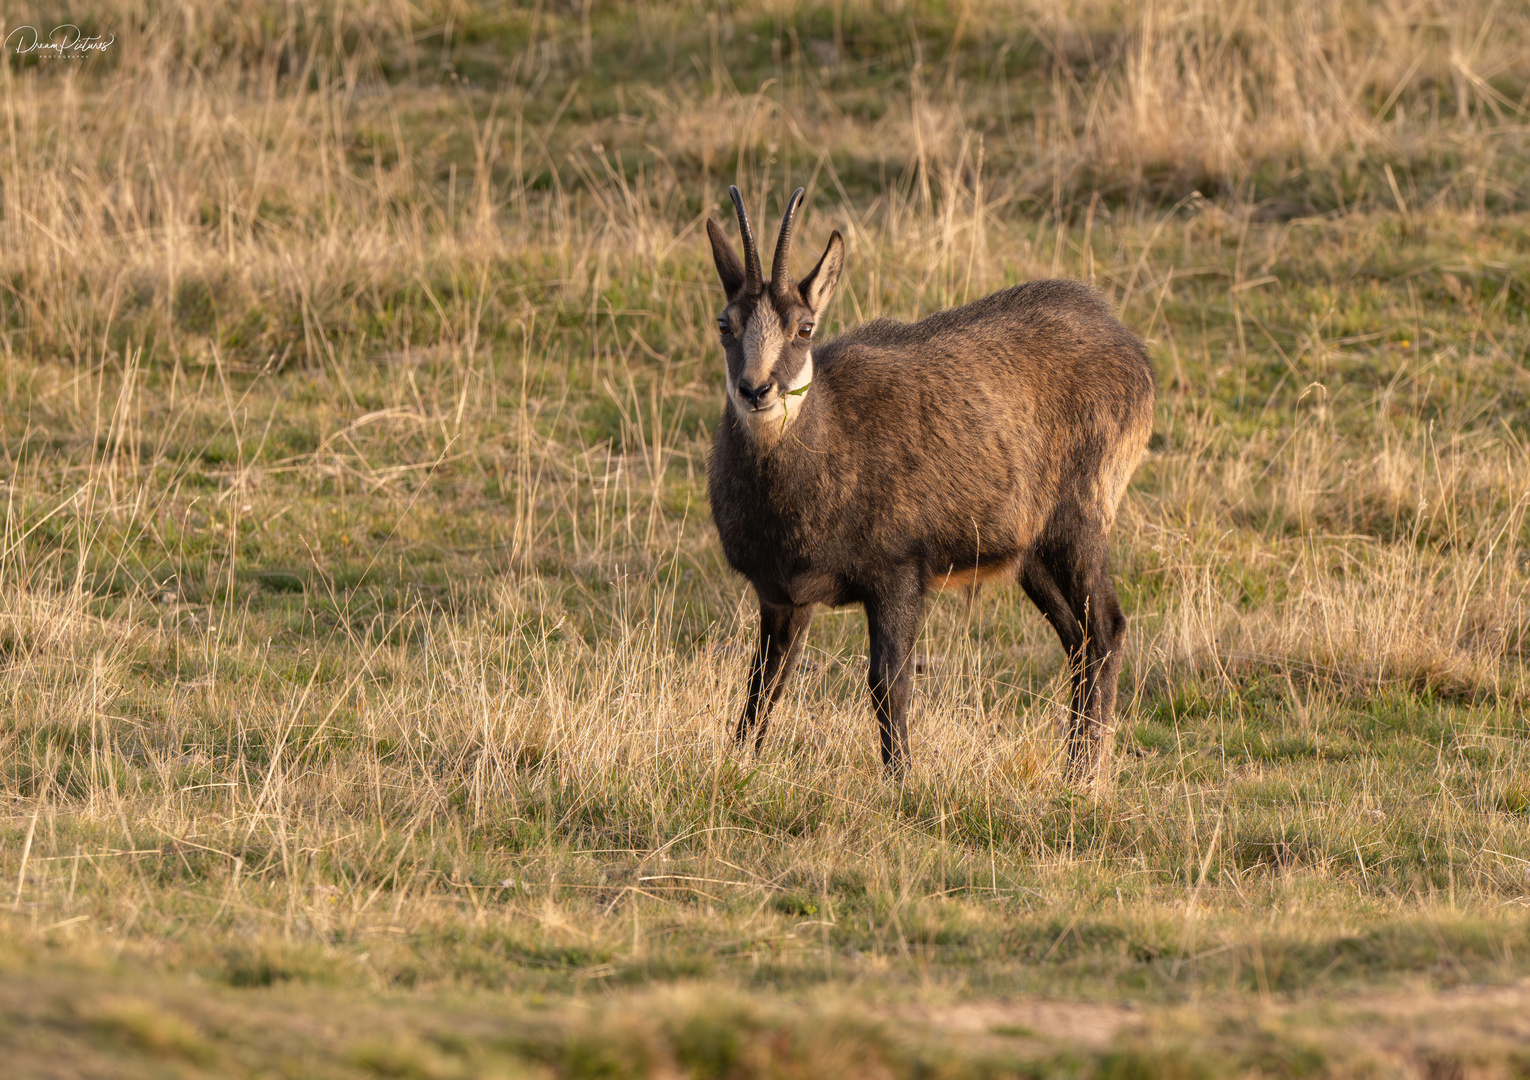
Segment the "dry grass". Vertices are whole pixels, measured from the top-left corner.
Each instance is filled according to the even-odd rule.
[[[10,61],[0,74],[0,491],[0,777],[0,899],[18,974],[124,965],[150,988],[168,971],[244,987],[308,981],[344,994],[508,992],[584,1002],[607,987],[697,979],[804,1000],[948,1003],[1011,994],[1253,1003],[1359,984],[1515,980],[1528,954],[1527,707],[1530,252],[1525,245],[1530,23],[1512,4],[1106,6],[845,4],[821,8],[658,6],[240,8],[106,6],[74,21],[117,34],[111,50],[85,61]],[[761,761],[727,745],[750,629],[744,586],[723,567],[707,517],[702,465],[722,383],[711,327],[717,293],[698,226],[736,179],[764,217],[796,183],[808,184],[807,243],[841,227],[852,251],[833,320],[914,315],[1050,273],[1094,278],[1153,347],[1163,392],[1158,435],[1122,512],[1117,565],[1133,628],[1114,792],[1086,801],[1065,790],[1058,762],[1059,649],[1016,589],[932,607],[924,635],[911,776],[895,787],[876,769],[858,613],[825,614]],[[122,993],[78,1023],[179,1067],[233,1069],[231,1057]],[[349,1069],[447,1076],[464,1064],[436,1046],[347,1058]],[[1058,1070],[1131,1070],[1157,1052],[1122,1035],[1117,1057],[1048,1058]],[[573,1041],[525,1054],[569,1075],[599,1072]],[[664,1014],[710,1023],[705,991]],[[917,1052],[886,1051],[892,1073],[931,1067]],[[1331,1047],[1315,1054],[1336,1073],[1362,1066]]]

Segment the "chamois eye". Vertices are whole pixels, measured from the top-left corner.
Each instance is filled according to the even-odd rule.
[[[800,339],[810,339],[811,337],[814,325],[812,321],[805,321],[799,325],[798,335]]]

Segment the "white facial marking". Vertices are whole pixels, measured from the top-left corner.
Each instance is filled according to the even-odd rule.
[[[743,347],[745,362],[742,377],[754,385],[771,376],[785,343],[779,321],[770,305],[766,302],[757,309],[744,330]]]
[[[786,413],[786,422],[790,423],[801,409],[807,395],[805,390],[813,381],[813,364],[810,351],[797,374],[785,391],[782,398]]]
[[[808,395],[808,389],[813,377],[813,365],[810,354],[789,385],[778,394],[771,405],[763,409],[754,409],[730,387],[730,397],[737,414],[753,437],[766,445],[774,444],[800,412]]]
[[[728,384],[728,395],[737,415],[754,437],[767,443],[775,441],[801,410],[806,395],[805,391],[814,376],[810,352],[789,384],[779,387],[770,406],[757,410],[738,392],[737,383],[731,379]],[[740,336],[745,360],[739,381],[758,385],[776,376],[776,367],[789,343],[778,319],[768,306],[764,306],[748,321]]]
[[[755,387],[771,377],[785,343],[779,324],[767,303],[755,311],[745,325],[740,336],[745,361],[738,379]],[[770,406],[764,409],[756,409],[738,391],[736,382],[730,379],[727,386],[729,398],[740,419],[752,430],[770,418],[774,418],[779,426],[780,411],[780,397]]]

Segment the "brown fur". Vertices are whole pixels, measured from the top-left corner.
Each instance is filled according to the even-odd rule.
[[[911,324],[879,319],[811,349],[812,384],[779,437],[764,438],[730,406],[717,427],[709,466],[710,500],[727,559],[753,583],[761,603],[762,633],[737,737],[763,739],[766,716],[800,650],[801,637],[815,605],[865,604],[872,633],[871,688],[882,732],[883,758],[894,769],[907,758],[906,712],[913,641],[926,591],[1017,577],[1057,631],[1074,668],[1075,695],[1069,755],[1074,776],[1090,783],[1100,774],[1110,731],[1124,622],[1108,574],[1108,537],[1120,498],[1148,440],[1155,394],[1150,366],[1139,340],[1121,325],[1102,296],[1081,282],[1045,281],[1024,284]],[[786,327],[812,306],[796,287],[729,296],[748,318],[780,318]],[[730,380],[736,378],[736,342],[729,349]],[[778,248],[775,272],[784,270],[784,253]]]
[[[941,591],[971,590],[984,584],[996,581],[1007,582],[1014,580],[1018,567],[1018,558],[995,563],[982,563],[976,566],[963,568],[952,567],[944,574],[930,581],[929,587]]]

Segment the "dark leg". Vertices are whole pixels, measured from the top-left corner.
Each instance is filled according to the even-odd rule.
[[[907,714],[914,673],[914,650],[922,609],[922,588],[916,571],[911,570],[883,583],[883,588],[865,600],[870,642],[869,687],[879,726],[882,761],[891,772],[898,775],[906,764],[909,756]]]
[[[1029,559],[1022,570],[1020,580],[1024,590],[1058,635],[1069,663],[1074,664],[1083,642],[1083,630],[1059,584],[1044,559],[1038,554]]]
[[[1081,676],[1076,682],[1074,725],[1069,741],[1069,774],[1071,780],[1084,786],[1102,786],[1107,781],[1109,755],[1114,734],[1114,712],[1126,623],[1111,580],[1106,538],[1101,536],[1076,544],[1068,591],[1070,606],[1083,629]]]
[[[1078,741],[1083,733],[1080,719],[1085,687],[1084,672],[1084,629],[1074,612],[1058,576],[1067,584],[1072,580],[1055,552],[1038,552],[1028,560],[1021,573],[1021,583],[1024,590],[1058,635],[1070,673],[1072,688],[1067,730],[1067,748],[1071,776],[1073,762],[1080,751]]]
[[[747,697],[743,713],[736,728],[735,741],[744,744],[753,732],[754,749],[758,752],[764,741],[769,715],[799,658],[805,632],[813,616],[813,606],[779,606],[770,604],[761,599],[760,634],[756,654],[751,664]]]
[[[1056,630],[1070,666],[1073,688],[1067,743],[1069,780],[1089,787],[1102,781],[1113,733],[1113,718],[1126,622],[1111,582],[1104,537],[1078,543],[1070,550],[1039,550],[1022,570],[1022,586]]]
[[[1104,786],[1110,779],[1109,761],[1114,739],[1114,715],[1125,634],[1126,622],[1110,577],[1107,559],[1101,556],[1085,601],[1085,670],[1081,709],[1085,734],[1077,753],[1070,756],[1070,773],[1085,786]]]

